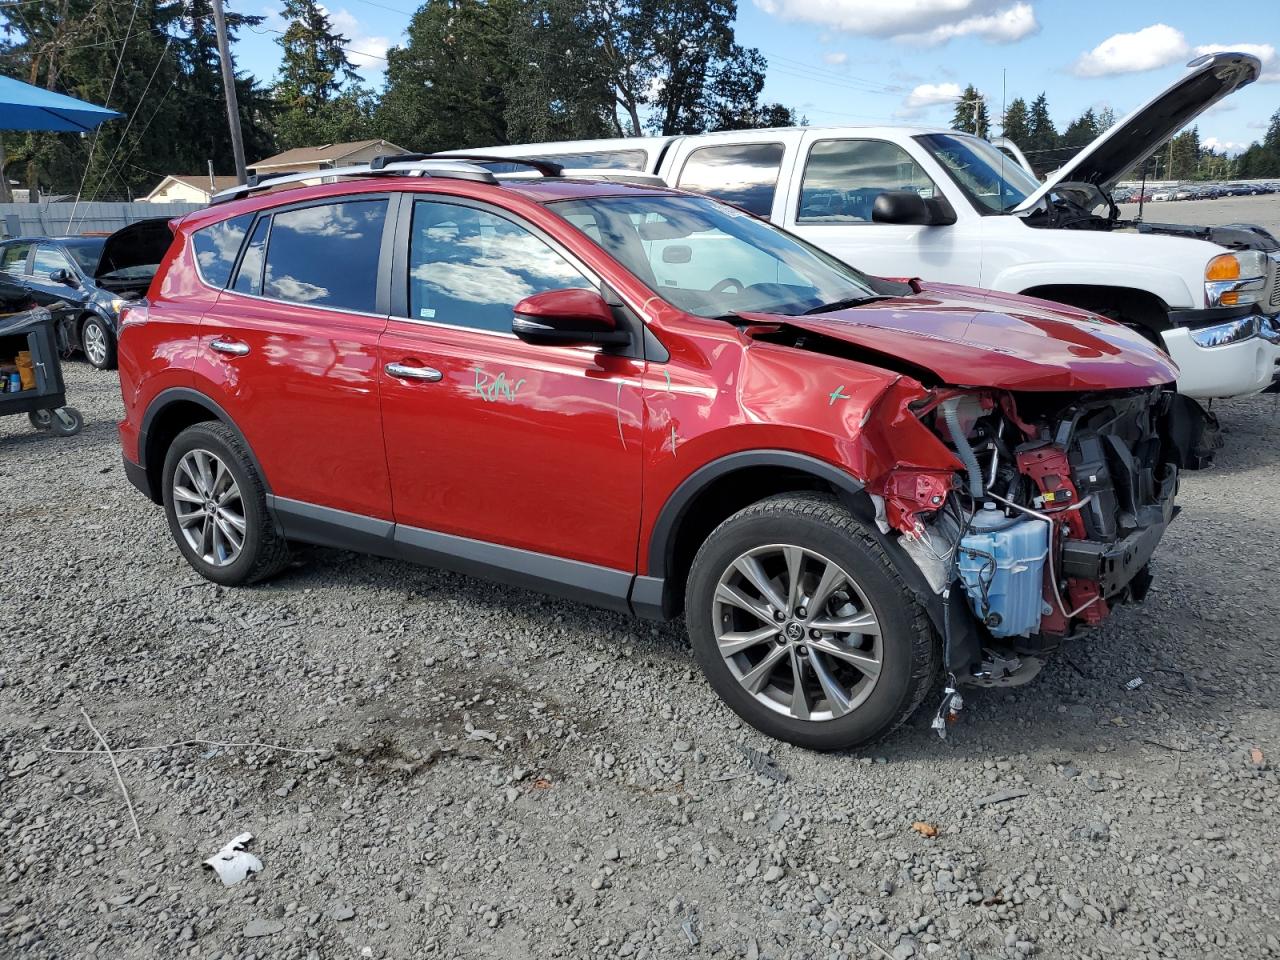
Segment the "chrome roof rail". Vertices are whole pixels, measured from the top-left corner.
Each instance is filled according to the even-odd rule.
[[[210,206],[247,197],[255,193],[282,186],[339,177],[362,177],[395,175],[437,177],[487,183],[498,183],[491,171],[475,163],[446,157],[423,159],[417,154],[405,157],[377,157],[382,163],[375,167],[372,163],[305,171],[255,174],[249,176],[246,183],[227,188],[213,195],[210,200]]]

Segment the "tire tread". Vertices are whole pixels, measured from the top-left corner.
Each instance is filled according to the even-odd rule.
[[[861,522],[833,496],[807,491],[773,495],[749,505],[726,519],[708,535],[691,565],[690,582],[702,563],[709,545],[728,527],[753,518],[778,518],[780,514],[819,523],[854,540],[883,568],[907,604],[913,669],[909,679],[909,694],[892,720],[874,736],[857,744],[860,749],[881,742],[892,734],[919,708],[938,676],[941,659],[940,644],[926,611],[914,598],[912,593],[896,566],[877,540],[869,534]]]

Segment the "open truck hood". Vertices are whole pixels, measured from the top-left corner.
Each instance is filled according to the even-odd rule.
[[[1222,52],[1202,56],[1188,63],[1189,71],[1149,101],[1119,121],[1047,178],[1044,184],[1017,207],[1015,213],[1030,209],[1062,183],[1090,183],[1107,192],[1129,170],[1146,160],[1164,143],[1202,113],[1232,93],[1258,78],[1262,66],[1256,56],[1236,52]]]
[[[1166,354],[1129,328],[1081,310],[1024,297],[942,284],[927,284],[911,295],[884,299],[853,308],[809,316],[790,316],[768,313],[743,313],[741,318],[763,324],[781,324],[850,343],[868,352],[865,362],[895,370],[906,365],[927,370],[944,383],[957,386],[985,387],[1019,391],[1085,391],[1141,388],[1173,383],[1178,370]]]

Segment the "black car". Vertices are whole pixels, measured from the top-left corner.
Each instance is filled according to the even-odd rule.
[[[0,278],[25,288],[37,304],[48,306],[64,303],[72,309],[59,311],[67,317],[65,333],[70,346],[81,349],[90,363],[98,369],[114,369],[116,362],[117,323],[121,305],[144,295],[171,239],[167,220],[157,219],[136,222],[110,236],[26,237],[0,242]]]

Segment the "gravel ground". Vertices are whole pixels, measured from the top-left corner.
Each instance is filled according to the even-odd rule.
[[[1273,567],[1280,522],[1275,506],[1280,416],[1271,397],[1218,405],[1229,439],[1214,470],[1185,478],[1181,516],[1157,556],[1157,584],[1144,609],[1122,609],[1094,639],[1076,644],[1024,689],[968,691],[962,720],[945,743],[927,730],[933,704],[868,756],[815,754],[769,741],[739,724],[698,675],[681,631],[395,562],[308,548],[278,580],[252,589],[224,590],[197,579],[172,544],[161,512],[130,489],[120,467],[114,422],[121,410],[114,376],[67,364],[70,395],[89,423],[77,439],[37,436],[21,418],[0,421],[0,850],[0,956],[30,958],[610,957],[905,958],[1280,957],[1280,870],[1276,843],[1280,611]],[[95,746],[82,707],[115,749],[199,738],[318,749],[314,754],[194,745],[118,757],[142,833],[137,840],[107,757],[45,752]],[[200,862],[245,830],[264,869],[227,889]],[[742,747],[769,753],[774,765],[754,774]]]
[[[1280,239],[1280,193],[1259,196],[1231,197],[1203,200],[1164,201],[1144,204],[1143,217],[1147,222],[1211,225],[1238,223],[1258,224]],[[1120,204],[1121,216],[1127,220],[1137,216],[1138,204]]]

